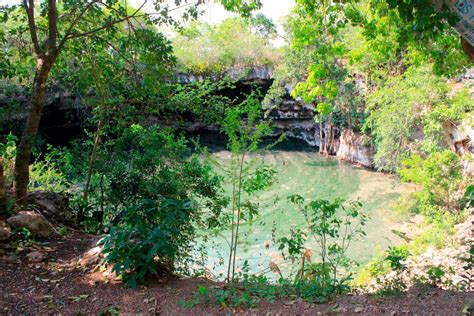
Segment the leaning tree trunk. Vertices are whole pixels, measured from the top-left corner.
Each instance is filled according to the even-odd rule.
[[[38,131],[39,124],[46,99],[46,82],[53,63],[53,59],[49,58],[51,60],[38,59],[37,64],[37,68],[30,102],[31,106],[24,131],[22,135],[21,140],[17,149],[17,153],[15,163],[15,184],[14,188],[16,201],[17,204],[22,205],[26,203],[27,192],[29,181],[29,165],[31,157],[32,147]]]

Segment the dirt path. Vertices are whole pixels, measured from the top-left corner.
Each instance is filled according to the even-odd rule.
[[[36,315],[40,314],[87,315],[95,314],[112,315],[117,311],[121,314],[202,315],[216,314],[223,315],[230,313],[273,315],[305,314],[310,315],[334,313],[332,314],[407,315],[460,315],[468,302],[474,300],[474,293],[453,293],[434,288],[409,292],[397,297],[380,298],[364,296],[345,296],[327,304],[311,304],[301,301],[278,301],[274,303],[262,302],[254,309],[232,311],[220,309],[216,307],[208,308],[200,306],[189,309],[179,306],[178,301],[182,299],[192,299],[199,284],[211,287],[220,285],[207,280],[197,279],[183,279],[157,280],[136,289],[125,288],[122,284],[105,275],[103,271],[92,271],[79,265],[77,259],[95,245],[96,237],[72,231],[66,238],[53,239],[44,248],[48,253],[48,260],[42,263],[28,263],[25,250],[19,252],[17,256],[10,250],[0,249],[0,315]]]

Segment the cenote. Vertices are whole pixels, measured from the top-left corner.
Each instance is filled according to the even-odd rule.
[[[284,274],[290,272],[272,239],[272,232],[275,227],[276,235],[280,237],[287,235],[291,227],[302,227],[304,222],[302,215],[298,213],[286,198],[291,195],[297,193],[303,196],[306,200],[323,199],[333,200],[338,197],[348,200],[360,200],[363,204],[362,210],[370,217],[364,229],[367,235],[365,239],[354,241],[348,252],[349,258],[358,262],[361,266],[383,250],[389,247],[403,243],[402,239],[391,230],[391,222],[394,217],[391,210],[393,204],[401,195],[411,191],[408,186],[399,182],[394,176],[359,167],[332,157],[321,155],[314,149],[296,140],[288,140],[272,148],[250,155],[249,160],[254,160],[256,164],[265,163],[277,171],[277,182],[267,190],[258,193],[254,201],[259,202],[259,215],[251,222],[247,222],[241,225],[237,254],[237,262],[240,272],[245,265],[250,273],[262,273],[271,278],[275,277],[268,267],[270,261],[276,262]],[[208,254],[206,267],[216,279],[222,279],[227,267],[223,264],[228,259],[231,231],[230,227],[205,243]],[[202,141],[209,149],[211,153],[220,163],[225,164],[230,160],[231,154],[225,149],[224,142],[217,142],[215,135],[210,143],[208,136]],[[308,244],[307,247],[316,255],[319,249],[314,245]]]

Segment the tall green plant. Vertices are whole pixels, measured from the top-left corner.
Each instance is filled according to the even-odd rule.
[[[299,214],[303,216],[306,223],[304,228],[294,228],[288,237],[283,237],[276,239],[283,254],[294,262],[300,260],[301,267],[295,275],[295,281],[305,280],[318,282],[324,287],[336,289],[340,286],[344,287],[346,282],[350,279],[350,268],[355,262],[347,257],[347,251],[354,240],[365,236],[364,227],[368,217],[360,211],[362,204],[357,201],[347,203],[340,198],[333,201],[321,200],[314,200],[306,203],[304,198],[299,195],[293,195],[288,198],[295,206]],[[308,243],[315,242],[318,247],[318,262],[312,262],[312,251]]]
[[[237,246],[239,239],[239,231],[241,223],[244,221],[253,219],[258,213],[258,204],[251,201],[252,196],[257,192],[266,188],[273,184],[275,180],[274,176],[276,172],[268,166],[262,165],[255,167],[251,159],[250,154],[259,150],[262,142],[266,136],[270,135],[271,131],[270,122],[266,121],[261,121],[261,106],[259,101],[255,95],[251,95],[243,102],[237,106],[229,108],[226,112],[222,125],[223,132],[228,138],[228,147],[231,153],[231,158],[229,164],[225,169],[225,173],[230,180],[231,190],[231,236],[229,256],[226,281],[231,281],[235,278]]]

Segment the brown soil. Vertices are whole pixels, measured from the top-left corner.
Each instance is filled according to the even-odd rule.
[[[196,306],[190,309],[179,306],[178,301],[184,299],[192,299],[198,286],[217,287],[221,285],[201,278],[157,280],[136,289],[129,289],[100,269],[86,268],[79,264],[78,259],[96,244],[97,237],[74,231],[65,237],[56,237],[41,248],[48,253],[48,261],[41,263],[29,263],[25,255],[33,249],[8,249],[9,245],[0,246],[0,315],[27,315],[62,314],[66,315],[95,314],[110,315],[111,309],[125,314],[202,315],[235,313],[257,315],[293,315],[340,314],[349,315],[358,313],[366,315],[410,315],[414,314],[431,315],[460,315],[467,304],[474,299],[474,293],[449,292],[434,288],[413,290],[398,297],[344,296],[326,304],[312,304],[301,301],[282,300],[274,303],[262,302],[255,308],[242,310],[228,310],[215,307]]]

